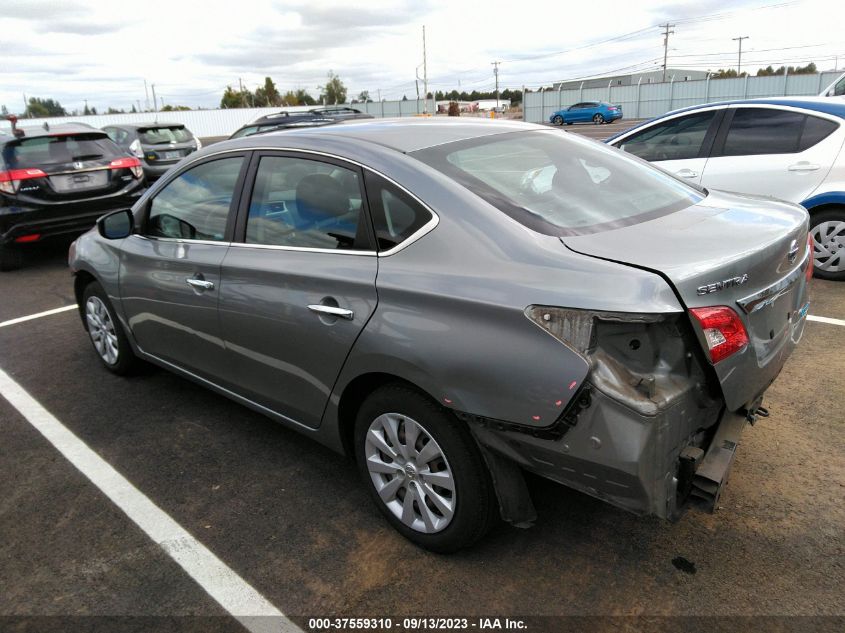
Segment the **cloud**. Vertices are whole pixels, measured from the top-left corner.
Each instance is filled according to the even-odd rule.
[[[38,23],[35,27],[35,31],[39,33],[61,33],[81,35],[100,35],[114,33],[123,29],[127,26],[127,22],[115,22],[111,23],[103,22],[95,22],[86,20],[74,19],[68,20],[52,20],[45,22]]]

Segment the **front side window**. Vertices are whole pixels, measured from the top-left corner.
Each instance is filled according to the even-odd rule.
[[[593,233],[645,221],[697,204],[704,196],[701,191],[660,170],[607,146],[556,132],[537,131],[509,133],[446,144],[410,153],[414,157],[444,173],[495,207],[528,227],[545,234],[561,236]]]
[[[260,161],[256,175],[247,220],[245,242],[251,244],[311,248],[369,250],[371,247],[363,208],[359,172],[338,165],[302,158],[274,156],[263,156]]]
[[[380,176],[367,172],[365,176],[366,187],[379,250],[388,250],[397,246],[409,238],[432,219],[432,214],[406,193]]]
[[[181,174],[162,189],[152,200],[145,234],[152,237],[217,241],[224,241],[231,205],[244,159],[240,157],[230,157],[203,163]]]
[[[806,115],[800,113],[776,109],[758,108],[738,108],[734,113],[721,155],[726,156],[734,156],[793,153],[799,151],[799,143]]]
[[[698,158],[708,130],[716,114],[716,110],[712,110],[671,119],[654,125],[625,139],[618,147],[647,161],[675,160]]]

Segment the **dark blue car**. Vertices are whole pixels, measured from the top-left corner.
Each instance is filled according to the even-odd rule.
[[[604,102],[589,101],[585,102],[577,103],[567,108],[558,111],[552,114],[550,118],[550,122],[556,125],[570,124],[580,122],[591,122],[595,124],[609,123],[623,118],[622,107],[619,105],[615,105]]]

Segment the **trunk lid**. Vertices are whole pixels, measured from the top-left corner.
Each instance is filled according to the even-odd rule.
[[[777,375],[801,335],[808,306],[806,270],[810,263],[807,242],[808,213],[799,206],[760,197],[711,192],[700,203],[656,219],[610,231],[560,238],[566,247],[576,252],[653,271],[667,279],[687,308],[728,306],[738,314],[748,334],[749,343],[746,348],[714,365],[728,407],[733,410],[753,405]],[[705,354],[709,358],[703,332],[691,318]]]

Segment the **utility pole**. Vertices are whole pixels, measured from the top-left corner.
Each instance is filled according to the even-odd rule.
[[[154,111],[158,113],[158,107],[156,98],[155,85],[156,84],[152,83],[151,86],[153,105]]]
[[[85,104],[83,113],[86,114],[90,114],[90,111],[88,107],[87,99],[83,99]]]
[[[428,93],[427,70],[426,40],[425,33],[425,24],[422,28],[423,38],[423,54],[424,62],[423,60],[424,78],[424,114],[427,114],[427,97]]]
[[[491,63],[494,67],[495,84],[496,100],[496,110],[498,113],[499,107],[499,80],[498,78],[500,61],[495,61]]]
[[[145,80],[144,78],[145,96],[145,111],[149,111],[149,95],[146,78]]]
[[[23,94],[24,107],[23,116],[26,117],[29,115],[29,118],[32,118],[31,114],[29,111],[29,106],[26,95],[24,92]]]
[[[742,44],[742,40],[749,39],[749,36],[740,36],[742,37],[732,38],[733,41],[739,41],[738,62],[737,76],[740,76],[741,72],[741,66]]]
[[[674,30],[669,30],[675,26],[675,24],[672,24],[668,23],[658,26],[664,29],[664,57],[662,78],[662,82],[666,82],[667,65],[668,51],[668,47],[669,35],[675,33]]]

